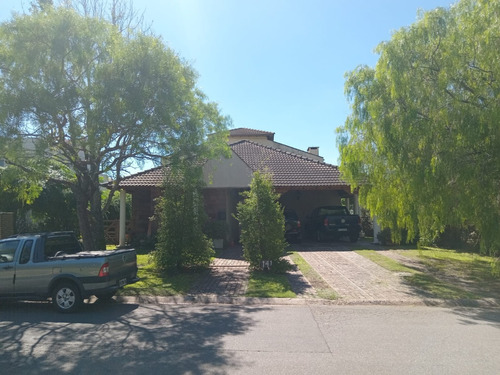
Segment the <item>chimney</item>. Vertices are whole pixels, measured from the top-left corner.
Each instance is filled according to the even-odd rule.
[[[319,156],[319,147],[308,147],[307,152],[315,155]]]

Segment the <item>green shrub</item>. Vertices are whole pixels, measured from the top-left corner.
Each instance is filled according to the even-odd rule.
[[[194,167],[181,171],[172,171],[166,177],[163,188],[163,195],[159,200],[157,207],[157,213],[159,221],[158,241],[152,255],[157,269],[163,271],[167,269],[205,266],[209,265],[211,259],[215,254],[212,243],[203,232],[206,219],[203,203],[201,169]]]
[[[390,228],[385,228],[379,232],[377,236],[377,237],[379,241],[382,245],[391,245],[392,243],[391,232]]]
[[[268,262],[277,263],[284,253],[286,244],[284,236],[284,220],[283,209],[278,201],[279,195],[274,192],[270,176],[255,172],[250,186],[250,190],[242,193],[244,200],[237,205],[237,218],[240,224],[241,231],[240,240],[243,246],[244,256],[246,260],[250,262],[250,266],[255,269],[263,269],[269,266]]]

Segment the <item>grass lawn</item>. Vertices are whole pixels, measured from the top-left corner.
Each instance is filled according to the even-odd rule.
[[[296,294],[292,290],[289,282],[285,274],[277,274],[255,271],[251,273],[247,291],[245,295],[249,297],[278,298],[295,298]]]
[[[317,295],[321,298],[330,300],[334,300],[338,298],[338,295],[324,280],[300,255],[296,251],[289,254],[291,259],[297,266],[304,276],[311,284],[316,290]]]
[[[167,296],[186,294],[191,288],[203,275],[203,271],[188,271],[171,274],[161,274],[156,272],[150,259],[148,254],[137,254],[138,274],[140,281],[134,284],[128,285],[118,292],[121,295],[144,295]]]
[[[407,267],[400,263],[373,250],[359,250],[355,252],[376,263],[384,268],[394,272],[405,272],[414,273],[415,271],[414,269]]]
[[[402,277],[411,286],[415,288],[416,292],[428,298],[451,299],[451,300],[489,298],[500,298],[500,277],[492,272],[493,258],[476,254],[459,252],[451,250],[432,248],[427,248],[423,250],[411,249],[394,251],[410,260],[415,261],[419,264],[418,270],[396,261],[378,252],[371,250],[361,250],[356,252],[389,270],[395,272],[406,272],[410,274]]]
[[[423,264],[431,276],[461,289],[465,289],[477,298],[493,298],[500,299],[500,276],[495,268],[495,258],[483,255],[436,248],[424,248],[424,249],[405,251],[402,253],[406,256],[417,260]],[[429,285],[426,281],[416,279],[415,282],[418,284]]]
[[[406,251],[402,252],[405,256],[417,259],[434,272],[452,272],[457,275],[477,282],[500,280],[500,276],[495,271],[494,265],[495,259],[491,257],[474,253],[461,252],[450,250],[429,247],[423,249]]]

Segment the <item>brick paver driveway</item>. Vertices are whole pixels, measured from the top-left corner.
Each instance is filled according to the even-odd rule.
[[[389,271],[351,250],[350,243],[334,242],[323,244],[305,244],[294,245],[294,248],[322,277],[340,296],[341,302],[350,303],[377,303],[398,304],[419,303],[423,300],[414,294],[408,286],[403,283],[402,274]],[[372,247],[367,243],[367,248]]]
[[[357,304],[371,303],[384,304],[419,304],[423,300],[417,296],[403,283],[402,274],[388,271],[353,251],[351,243],[339,242],[331,243],[308,243],[292,245],[292,249],[298,252],[310,265],[341,298],[336,303]],[[241,247],[234,247],[225,250],[221,255],[212,262],[209,272],[191,289],[191,294],[198,295],[212,295],[232,297],[243,296],[247,290],[249,274],[248,263],[243,260]],[[314,289],[299,270],[289,273],[289,278],[294,290],[300,298],[317,298]],[[364,248],[374,247],[368,243],[363,243]]]

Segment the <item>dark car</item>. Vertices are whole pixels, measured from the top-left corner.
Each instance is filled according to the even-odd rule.
[[[289,242],[297,242],[295,243],[301,242],[302,237],[301,232],[301,223],[295,211],[286,209],[284,212],[285,222],[285,239]]]
[[[314,238],[318,241],[323,241],[327,239],[338,239],[343,236],[347,236],[351,242],[357,242],[361,230],[360,219],[359,215],[352,215],[345,206],[322,206],[313,210],[307,224],[307,232],[310,237]]]

